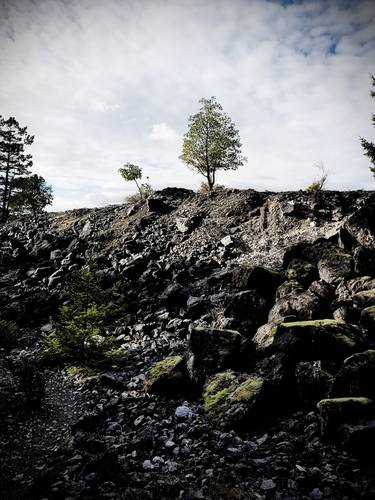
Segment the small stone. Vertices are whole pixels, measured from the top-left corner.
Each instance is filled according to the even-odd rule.
[[[189,420],[191,419],[193,415],[193,411],[187,406],[183,405],[176,408],[175,415],[176,420],[181,421]]]
[[[272,490],[276,488],[276,486],[275,482],[271,479],[264,479],[262,480],[261,489],[266,490]]]
[[[321,490],[318,488],[314,488],[309,494],[310,498],[314,500],[319,500],[323,498],[323,494]]]
[[[147,470],[150,470],[154,468],[154,467],[150,460],[145,460],[143,463],[143,468]]]

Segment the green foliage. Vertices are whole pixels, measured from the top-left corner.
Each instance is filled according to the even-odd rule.
[[[314,166],[320,171],[320,175],[318,179],[312,182],[305,190],[305,192],[317,192],[322,191],[324,187],[326,184],[328,177],[328,173],[323,163],[324,162],[320,162]]]
[[[221,105],[217,102],[215,97],[208,98],[204,98],[199,101],[202,105],[200,111],[196,114],[189,117],[189,129],[185,135],[180,159],[190,168],[195,170],[206,178],[209,190],[212,190],[216,180],[216,174],[217,170],[234,170],[243,165],[246,160],[241,154],[241,144],[238,131],[228,115],[224,113]]]
[[[369,157],[371,162],[373,166],[369,168],[375,177],[375,143],[365,140],[367,139],[361,138],[361,144],[364,150],[364,154]],[[374,90],[370,91],[370,94],[374,99],[375,95],[375,76],[373,75],[371,76],[372,82],[372,86]],[[375,115],[373,112],[372,117],[372,123],[375,127]]]
[[[13,117],[6,119],[0,115],[0,185],[1,217],[2,221],[6,221],[9,216],[10,204],[13,188],[13,182],[17,177],[29,174],[29,170],[33,165],[31,154],[25,154],[25,147],[31,145],[35,138],[27,133],[27,127],[21,127],[17,120]]]
[[[17,345],[17,335],[18,333],[16,324],[12,321],[0,320],[0,348],[4,349],[9,350],[13,348]]]
[[[95,274],[88,266],[74,274],[72,281],[65,289],[66,302],[60,309],[59,320],[54,324],[55,328],[53,332],[43,337],[44,343],[46,349],[42,356],[47,360],[66,363],[79,362],[80,365],[90,367],[99,367],[114,363],[118,363],[124,359],[124,352],[116,347],[114,338],[106,334],[106,330],[119,320],[124,318],[126,311],[124,296],[121,292],[119,282],[107,289],[102,288],[99,280]]]
[[[139,193],[128,198],[128,201],[135,203],[151,195],[153,191],[151,186],[148,182],[140,184],[138,181],[142,179],[142,169],[138,166],[130,163],[126,163],[123,167],[119,169],[119,172],[125,181],[134,181],[136,184]],[[148,180],[148,176],[146,179]]]
[[[15,178],[12,183],[13,193],[10,203],[12,210],[18,213],[32,213],[34,217],[43,210],[46,206],[51,204],[53,200],[52,190],[51,186],[47,185],[45,179],[41,176],[35,174],[31,176]]]

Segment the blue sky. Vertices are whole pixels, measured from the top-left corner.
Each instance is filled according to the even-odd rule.
[[[329,173],[328,187],[332,189],[374,189],[375,183],[359,143],[359,136],[375,137],[370,120],[374,105],[369,95],[370,73],[375,73],[375,1],[313,0],[297,1],[236,0],[31,0],[0,0],[0,113],[5,117],[14,116],[36,136],[32,149],[36,172],[41,173],[55,189],[55,210],[120,202],[134,189],[119,177],[117,170],[126,161],[139,164],[155,188],[174,186],[199,187],[201,179],[178,160],[189,115],[197,112],[199,98],[215,95],[239,128],[247,164],[237,171],[219,174],[218,182],[228,186],[264,190],[302,189],[319,174],[314,166],[322,160]]]

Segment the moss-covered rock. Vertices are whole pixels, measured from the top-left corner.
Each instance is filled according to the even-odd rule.
[[[225,329],[219,329],[203,327],[195,327],[191,332],[189,336],[189,347],[188,360],[187,364],[190,377],[197,385],[203,385],[207,376],[229,368],[237,370],[248,369],[252,366],[254,349],[252,342],[246,339],[236,331]]]
[[[335,378],[331,393],[331,397],[353,396],[354,397],[366,397],[375,400],[375,386],[374,382],[375,378],[375,350],[368,350],[363,352],[357,353],[344,360],[342,365]]]
[[[360,309],[363,309],[368,307],[375,306],[375,289],[365,290],[358,292],[353,295],[353,302],[356,307]]]
[[[373,413],[374,407],[373,402],[371,399],[364,397],[340,397],[342,398],[323,399],[316,405],[321,418],[321,432],[324,437],[329,438],[335,437],[339,426],[344,423],[356,422],[364,418],[368,418]]]
[[[278,288],[276,292],[276,300],[282,299],[283,298],[291,294],[296,293],[301,293],[304,291],[304,287],[298,281],[294,280],[287,280],[282,283]]]
[[[305,261],[300,259],[293,259],[289,264],[285,273],[288,280],[297,281],[303,285],[307,286],[313,281],[318,278],[318,271],[316,266]]]
[[[374,337],[375,331],[375,306],[371,306],[366,308],[361,311],[360,323],[361,327],[369,331],[371,335],[371,337]]]
[[[287,353],[291,358],[297,361],[303,361],[323,359],[343,359],[354,352],[360,347],[363,340],[361,330],[356,326],[344,322],[331,319],[323,319],[325,320],[305,321],[285,323],[276,326],[272,346],[275,350]]]
[[[146,375],[144,383],[144,387],[147,392],[158,394],[173,395],[182,393],[187,390],[189,386],[189,382],[184,358],[181,356],[172,356],[158,362],[150,369]]]
[[[215,425],[225,428],[239,428],[250,424],[260,416],[260,411],[262,403],[262,395],[264,384],[263,379],[257,376],[240,374],[230,371],[215,374],[205,385],[203,394],[204,400],[205,410],[208,417]]]

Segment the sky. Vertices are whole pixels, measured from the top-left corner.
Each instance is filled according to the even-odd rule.
[[[36,137],[30,149],[34,160],[33,172],[44,176],[54,190],[53,210],[98,206],[121,202],[136,189],[119,176],[118,170],[126,161],[139,165],[155,189],[176,185],[198,190],[203,178],[186,167],[179,159],[184,134],[187,130],[188,117],[199,111],[199,98],[215,96],[239,130],[247,163],[236,171],[220,172],[218,182],[229,187],[277,191],[302,189],[319,176],[316,165],[322,161],[328,173],[327,189],[375,189],[375,181],[369,169],[369,159],[363,155],[359,137],[375,138],[370,116],[375,104],[370,95],[370,74],[375,74],[375,0],[36,0],[0,0],[0,114],[6,118],[13,116]]]

